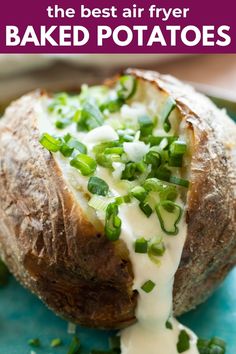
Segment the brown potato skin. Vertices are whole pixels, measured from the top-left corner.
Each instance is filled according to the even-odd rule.
[[[38,295],[48,306],[65,319],[87,326],[103,328],[121,328],[135,321],[135,313],[137,294],[132,292],[133,273],[126,246],[121,242],[112,243],[99,233],[87,219],[66,185],[59,168],[53,156],[40,146],[35,107],[38,98],[43,93],[38,92],[25,96],[11,105],[0,123],[0,243],[1,255],[12,272],[22,284]],[[187,210],[186,215],[188,227],[187,237],[178,271],[175,278],[174,291],[174,312],[178,315],[194,307],[210,294],[236,262],[236,165],[235,156],[236,128],[234,123],[214,106],[208,99],[173,79],[153,72],[130,69],[125,73],[131,73],[140,79],[149,81],[159,89],[172,95],[182,113],[185,129],[191,140],[191,184],[187,197]]]

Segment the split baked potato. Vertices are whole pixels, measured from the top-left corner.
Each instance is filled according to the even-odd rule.
[[[17,279],[40,298],[50,308],[67,320],[87,326],[103,328],[121,328],[134,322],[138,293],[132,289],[133,279],[133,270],[127,246],[120,238],[114,242],[108,239],[104,233],[104,226],[88,205],[89,193],[73,192],[56,153],[49,152],[39,142],[43,132],[47,130],[47,117],[42,117],[42,106],[51,97],[45,92],[37,91],[24,96],[9,106],[0,122],[0,253],[2,258]],[[219,110],[207,98],[171,77],[161,75],[155,72],[130,69],[121,75],[133,76],[142,90],[131,97],[126,97],[127,101],[138,100],[141,92],[148,96],[149,90],[156,93],[157,100],[162,101],[169,97],[175,102],[181,121],[176,128],[188,141],[188,152],[184,158],[184,165],[181,169],[181,177],[189,180],[190,184],[187,190],[182,192],[186,205],[187,236],[178,270],[175,276],[173,305],[175,315],[179,315],[191,309],[206,299],[236,263],[236,127],[224,111]],[[105,83],[109,87],[113,87],[119,79],[118,77]]]

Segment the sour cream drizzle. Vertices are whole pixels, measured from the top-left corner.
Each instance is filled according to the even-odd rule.
[[[136,312],[137,323],[121,331],[121,354],[178,354],[177,347],[178,337],[181,330],[185,329],[190,337],[190,349],[184,352],[186,354],[198,354],[196,335],[187,328],[181,325],[177,320],[172,317],[173,289],[174,277],[179,265],[180,260],[186,237],[187,229],[184,212],[178,225],[179,229],[179,233],[175,236],[168,236],[162,230],[158,218],[154,212],[148,219],[140,209],[135,199],[129,204],[122,204],[119,209],[119,216],[122,221],[122,226],[121,237],[128,247],[133,268],[134,276],[133,290],[137,290],[139,294]],[[88,178],[83,176],[75,169],[69,165],[64,157],[58,152],[56,156],[65,178],[69,184],[72,192],[79,201],[86,214],[88,215],[88,208],[87,201],[83,200],[81,190],[86,191]],[[160,265],[153,263],[147,254],[134,253],[134,241],[142,236],[148,240],[155,237],[162,237],[165,244],[166,250],[164,254],[160,259]],[[109,186],[110,190],[114,196],[126,195],[127,191],[117,181],[116,176],[106,169],[98,166],[96,171],[96,175],[106,181]],[[48,103],[43,102],[38,106],[38,110],[42,118],[39,123],[41,132],[46,132],[59,135],[61,132],[54,127],[49,121],[46,107]],[[137,112],[145,113],[145,105],[136,104],[132,107],[124,106],[121,110],[121,115],[128,115],[132,119],[132,115],[137,116]],[[77,132],[72,125],[68,131],[88,146],[88,150],[92,148],[91,137],[95,133],[91,132],[89,138],[85,133]],[[144,292],[141,288],[144,283],[151,279],[155,284],[154,289],[149,293]],[[104,213],[99,213],[95,214],[90,212],[90,220],[95,223],[97,218],[104,224]],[[176,202],[184,209],[184,203],[179,196]],[[168,320],[172,323],[173,329],[166,328],[166,321]],[[104,130],[101,129],[102,138],[104,138]],[[95,141],[99,140],[99,136],[95,136]],[[161,130],[161,135],[166,134]],[[110,136],[114,135],[110,130]],[[160,126],[157,131],[160,133]],[[114,120],[118,118],[114,115]],[[155,111],[156,106],[152,107]]]

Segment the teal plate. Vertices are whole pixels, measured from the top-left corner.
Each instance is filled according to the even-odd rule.
[[[38,354],[67,354],[69,344],[72,336],[67,333],[67,323],[56,316],[42,304],[42,302],[29,292],[23,288],[11,277],[10,283],[4,288],[0,290],[0,354],[29,354],[32,349]],[[181,317],[180,321],[188,326],[196,332],[201,338],[208,338],[214,336],[219,336],[223,338],[227,341],[227,354],[236,354],[236,269],[230,273],[230,274],[221,286],[217,290],[210,299],[196,309]],[[83,353],[88,354],[90,349],[107,349],[108,336],[113,332],[106,332],[77,327],[77,333],[81,341],[83,348]],[[42,348],[31,349],[27,343],[29,339],[37,337],[41,339]],[[64,345],[60,347],[51,349],[50,346],[50,341],[59,336],[63,341]]]
[[[52,312],[45,307],[39,299],[23,288],[11,277],[9,284],[0,290],[0,354],[30,354],[32,349],[36,354],[67,354],[69,345],[73,336],[67,333],[67,323],[53,314]],[[227,354],[236,354],[236,268],[229,275],[223,283],[209,299],[195,310],[188,313],[180,318],[181,322],[189,327],[198,335],[203,338],[209,338],[213,336],[218,336],[227,341]],[[77,327],[77,332],[82,344],[82,354],[88,354],[90,350],[94,348],[104,350],[108,348],[108,339],[112,332],[98,331],[80,327]],[[30,348],[27,343],[29,339],[39,337],[42,344],[40,348]],[[60,337],[63,341],[63,346],[55,348],[50,348],[51,339]],[[232,118],[236,117],[236,113],[232,114],[232,110],[229,108]],[[220,99],[217,99],[217,104],[221,106]]]

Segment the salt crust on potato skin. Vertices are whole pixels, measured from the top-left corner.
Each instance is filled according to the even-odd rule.
[[[87,326],[102,328],[122,328],[135,321],[135,310],[137,302],[137,293],[132,291],[133,274],[128,252],[123,241],[112,243],[90,223],[70,191],[54,156],[42,147],[38,141],[40,133],[37,124],[37,112],[35,108],[38,99],[47,93],[36,91],[21,98],[10,105],[0,123],[0,250],[1,256],[17,279],[40,298],[50,308],[67,320]],[[170,94],[176,101],[181,114],[186,135],[191,143],[190,187],[186,197],[187,209],[186,213],[187,229],[187,238],[178,270],[175,277],[173,302],[175,315],[179,315],[191,309],[206,299],[223,279],[236,262],[236,126],[225,113],[216,108],[208,99],[170,76],[164,76],[155,72],[129,69],[125,72],[134,75],[140,80],[149,82],[166,95]]]

